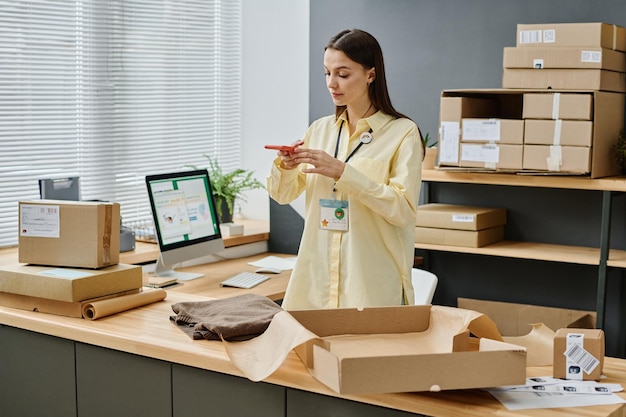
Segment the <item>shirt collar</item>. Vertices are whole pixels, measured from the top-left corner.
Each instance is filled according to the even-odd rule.
[[[361,130],[361,124],[364,123],[375,132],[380,129],[392,119],[393,117],[379,110],[377,112],[370,116],[364,119],[359,120],[357,127],[357,131]],[[336,124],[339,125],[342,123],[347,123],[347,111],[344,111],[338,118]]]

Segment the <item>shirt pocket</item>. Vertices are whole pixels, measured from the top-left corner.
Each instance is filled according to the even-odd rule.
[[[388,167],[387,163],[382,161],[368,158],[360,157],[350,161],[350,164],[356,169],[364,175],[373,181],[379,183],[386,183],[388,179]]]

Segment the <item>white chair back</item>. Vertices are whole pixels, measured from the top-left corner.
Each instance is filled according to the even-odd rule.
[[[415,305],[424,305],[431,304],[438,281],[437,276],[431,272],[416,268],[412,268],[412,284],[414,289],[415,301]]]

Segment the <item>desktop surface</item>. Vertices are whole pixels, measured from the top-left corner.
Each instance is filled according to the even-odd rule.
[[[283,271],[278,274],[271,274],[268,280],[250,289],[245,289],[221,286],[221,282],[241,272],[254,272],[258,267],[247,264],[251,262],[258,261],[268,256],[293,257],[293,255],[268,253],[263,253],[242,258],[231,259],[205,264],[181,268],[179,270],[183,272],[202,273],[203,277],[187,281],[181,281],[171,286],[165,287],[166,290],[215,298],[225,298],[248,293],[262,295],[276,301],[283,298],[292,270]],[[144,273],[144,283],[148,277],[147,273]]]

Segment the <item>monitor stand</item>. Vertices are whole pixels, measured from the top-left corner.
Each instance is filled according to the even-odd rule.
[[[195,279],[200,278],[204,276],[204,274],[198,273],[193,273],[177,271],[164,265],[162,261],[162,257],[160,255],[157,259],[154,272],[155,276],[163,278],[170,278],[175,279],[181,281],[186,281]]]

